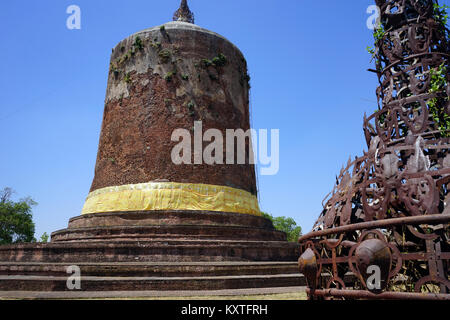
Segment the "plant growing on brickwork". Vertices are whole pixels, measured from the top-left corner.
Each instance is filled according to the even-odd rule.
[[[165,80],[168,82],[170,82],[174,79],[172,78],[178,73],[175,70],[173,71],[168,72],[165,76]]]
[[[110,72],[114,73],[117,76],[119,72],[118,67],[115,62],[110,62]]]
[[[204,67],[208,67],[213,65],[212,60],[206,59],[202,59],[201,62]]]
[[[156,49],[161,49],[161,43],[159,42],[152,42],[151,46]]]
[[[202,58],[201,63],[204,67],[208,67],[212,66],[217,67],[222,67],[226,65],[228,61],[227,60],[226,56],[221,53],[219,53],[218,56],[215,57],[210,60],[208,59],[203,59]]]
[[[241,73],[240,83],[243,87],[246,82],[249,88],[251,87],[250,84],[251,77],[250,76],[248,73]]]
[[[222,67],[226,65],[227,64],[227,60],[226,56],[221,53],[218,53],[220,54],[212,59],[212,64],[217,67]]]
[[[139,36],[136,36],[135,41],[133,45],[133,46],[139,50],[142,50],[144,47],[142,40]]]
[[[187,107],[189,111],[189,113],[188,111],[189,116],[194,117],[195,115],[195,103],[192,99],[188,104],[187,102]]]
[[[121,57],[116,60],[115,64],[118,66],[120,66],[131,57],[131,50],[130,50],[125,54],[121,56]]]
[[[126,83],[130,83],[131,81],[130,73],[126,73],[128,74],[125,74],[124,78],[124,82]]]
[[[247,84],[249,88],[251,87],[250,82],[251,78],[249,74],[243,70],[241,66],[238,67],[238,72],[240,73],[240,77],[239,81],[241,85],[242,86],[244,86],[247,82]],[[244,62],[246,65],[245,59]]]
[[[162,63],[168,63],[170,60],[172,55],[170,50],[166,49],[159,51],[159,56]]]

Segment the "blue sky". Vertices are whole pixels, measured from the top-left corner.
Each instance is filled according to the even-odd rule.
[[[363,112],[372,113],[376,108],[376,76],[366,70],[371,67],[370,58],[365,48],[372,43],[371,31],[365,26],[369,15],[366,10],[373,0],[344,1],[264,0],[190,0],[190,6],[196,17],[196,24],[223,35],[239,47],[248,61],[252,87],[251,96],[253,128],[258,129],[280,129],[280,172],[274,176],[259,176],[261,209],[274,215],[292,217],[308,232],[321,211],[321,201],[332,188],[337,174],[350,156],[361,155],[365,145],[362,129]],[[17,191],[16,198],[30,196],[40,204],[33,210],[36,223],[36,237],[66,227],[69,218],[79,215],[92,181],[102,118],[111,49],[121,40],[134,32],[168,22],[179,5],[179,0],[130,0],[126,1],[100,0],[32,0],[3,1],[0,13],[0,36],[2,43],[0,54],[1,77],[0,82],[0,188],[8,186]],[[73,3],[81,8],[81,30],[66,29],[67,7]],[[450,6],[450,0],[440,2]]]

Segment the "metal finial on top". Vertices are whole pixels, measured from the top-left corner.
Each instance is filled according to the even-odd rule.
[[[186,22],[194,24],[194,16],[193,12],[191,12],[187,3],[187,0],[182,0],[180,6],[180,7],[174,14],[173,21],[179,21]]]

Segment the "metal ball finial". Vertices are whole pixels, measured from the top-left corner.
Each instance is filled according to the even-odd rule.
[[[180,6],[180,8],[175,12],[173,17],[173,21],[179,21],[186,22],[194,24],[194,14],[191,12],[187,3],[187,0],[182,0]]]

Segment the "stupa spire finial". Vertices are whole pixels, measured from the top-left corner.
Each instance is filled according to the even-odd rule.
[[[176,21],[181,21],[190,23],[194,24],[194,15],[190,10],[188,5],[187,0],[182,0],[180,6],[180,8],[174,13],[173,20]]]

